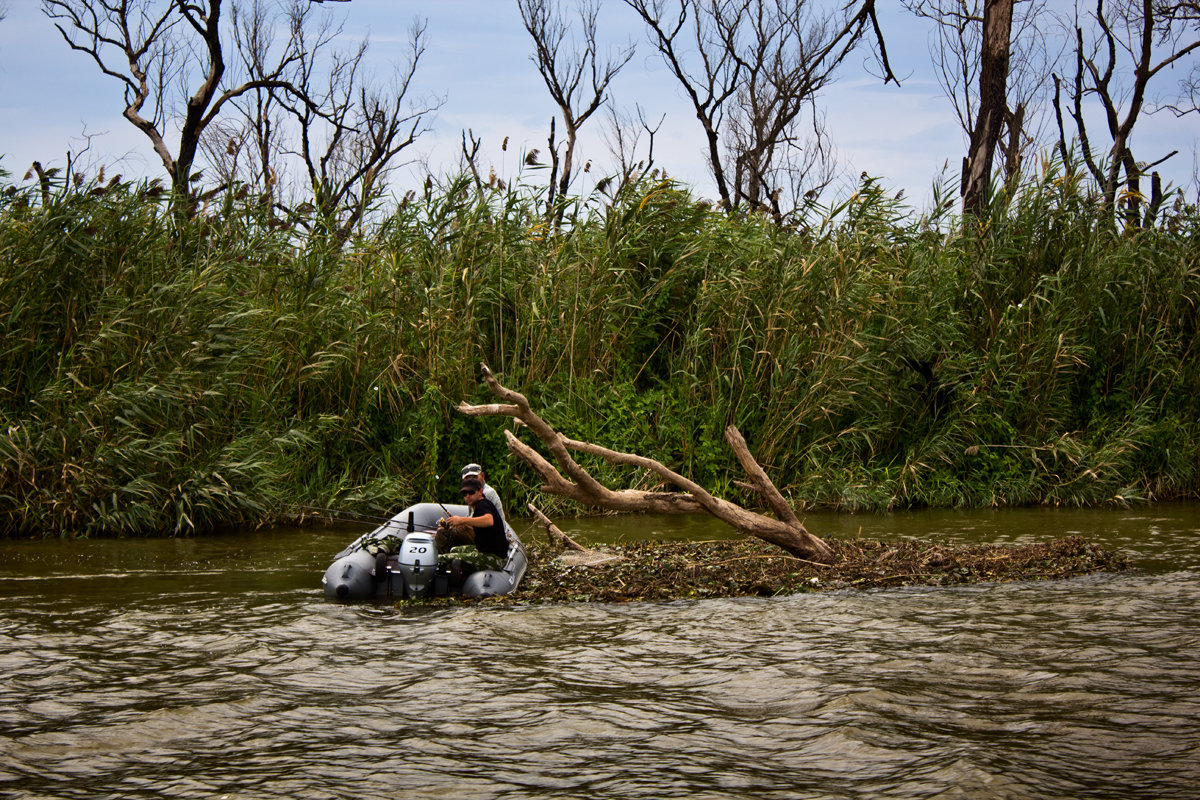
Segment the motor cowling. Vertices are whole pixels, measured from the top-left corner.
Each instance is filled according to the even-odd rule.
[[[431,534],[422,532],[408,533],[401,546],[396,568],[404,577],[405,591],[410,597],[424,597],[433,593],[438,564],[438,552],[435,539]]]

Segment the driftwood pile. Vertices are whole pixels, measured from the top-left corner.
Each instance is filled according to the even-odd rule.
[[[807,592],[1062,579],[1102,572],[1120,571],[1129,567],[1125,557],[1073,536],[1041,544],[1013,547],[987,545],[949,546],[910,541],[826,540],[835,555],[828,564],[794,557],[760,540],[738,539],[699,542],[626,544],[589,552],[608,560],[580,563],[574,552],[539,543],[530,548],[530,565],[519,592],[505,602],[627,601],[750,596],[777,596]]]

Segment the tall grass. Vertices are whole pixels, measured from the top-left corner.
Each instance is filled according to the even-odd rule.
[[[736,496],[739,471],[721,440],[725,425],[738,424],[763,464],[799,505],[853,509],[1044,503],[1090,505],[1196,496],[1200,485],[1200,371],[1196,340],[1200,277],[1200,219],[1194,207],[1177,206],[1155,230],[1119,231],[1084,194],[1075,175],[1049,169],[1043,178],[996,202],[985,220],[965,226],[940,208],[922,217],[866,180],[855,194],[794,229],[716,212],[666,180],[621,186],[613,194],[563,200],[564,226],[547,224],[541,192],[527,186],[478,192],[468,180],[450,180],[396,206],[373,235],[336,250],[234,197],[186,224],[169,214],[148,185],[59,185],[49,201],[13,185],[0,198],[0,527],[4,535],[181,534],[267,520],[304,504],[383,512],[422,498],[449,495],[460,463],[482,461],[512,509],[537,495],[531,475],[506,454],[499,422],[454,413],[459,400],[486,401],[476,365],[484,360],[567,434],[657,458],[722,493]],[[592,463],[603,478],[652,486],[651,478]]]

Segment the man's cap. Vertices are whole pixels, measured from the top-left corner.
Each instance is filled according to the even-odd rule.
[[[478,475],[484,470],[478,463],[470,463],[462,468],[461,477],[465,479],[470,476]]]
[[[466,492],[474,492],[482,489],[482,483],[477,478],[471,477],[467,477],[462,480],[461,487],[461,491]]]

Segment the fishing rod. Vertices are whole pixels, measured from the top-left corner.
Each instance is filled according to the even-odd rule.
[[[302,511],[308,511],[325,513],[335,517],[345,518],[347,515],[355,519],[364,521],[385,522],[392,522],[391,518],[351,511],[322,507],[306,505],[297,505],[295,507]]]
[[[446,506],[436,499],[437,486],[440,481],[442,476],[439,474],[435,475],[434,492],[434,501],[443,511],[447,517],[454,516],[446,507]]]
[[[385,528],[392,527],[404,529],[409,529],[410,523],[401,520],[356,512],[323,507],[304,505],[297,505],[298,509],[328,514],[344,521],[365,521],[383,523],[380,527]],[[428,533],[435,533],[437,528],[424,525],[412,525],[411,530],[417,530]],[[369,537],[373,531],[369,531],[362,536]]]
[[[295,508],[301,511],[316,512],[329,515],[335,518],[347,521],[362,521],[383,523],[387,525],[395,524],[399,525],[404,524],[390,517],[386,517],[358,512],[319,506],[297,504]],[[442,474],[435,474],[434,479],[434,502],[443,512],[446,518],[455,516],[436,496],[437,486],[442,478]],[[417,526],[422,530],[432,532],[438,528],[423,526]]]

